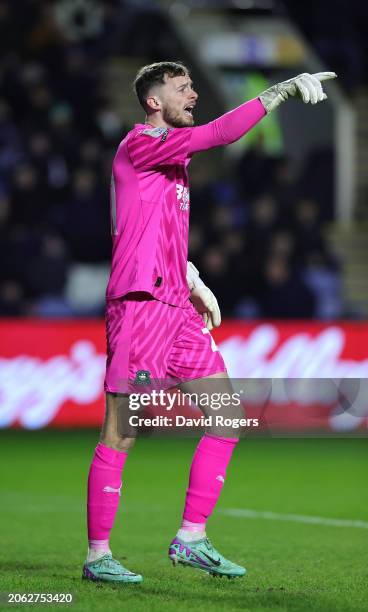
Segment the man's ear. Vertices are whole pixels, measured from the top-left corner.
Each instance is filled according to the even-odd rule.
[[[161,104],[157,96],[150,96],[146,98],[146,103],[149,109],[153,111],[157,111],[161,109]]]

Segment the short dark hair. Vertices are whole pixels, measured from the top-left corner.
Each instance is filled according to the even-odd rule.
[[[151,87],[156,84],[165,84],[164,76],[167,75],[171,78],[178,76],[185,76],[189,74],[188,68],[180,62],[158,62],[142,67],[138,72],[134,82],[134,90],[140,103],[145,110],[146,106],[146,100]]]

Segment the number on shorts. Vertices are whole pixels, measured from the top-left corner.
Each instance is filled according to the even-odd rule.
[[[209,330],[205,327],[206,328],[202,328],[202,332],[203,334],[207,334],[210,336],[211,346],[212,351],[214,352],[219,350]]]

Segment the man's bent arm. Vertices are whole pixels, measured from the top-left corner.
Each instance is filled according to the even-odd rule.
[[[238,140],[257,124],[266,114],[266,110],[259,99],[256,98],[249,101],[221,116],[210,123],[192,128],[191,139],[189,145],[189,154],[195,153],[219,146],[230,144]]]

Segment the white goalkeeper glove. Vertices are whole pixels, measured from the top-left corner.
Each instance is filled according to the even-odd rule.
[[[336,78],[338,76],[333,72],[320,72],[315,74],[303,73],[293,78],[275,85],[263,92],[258,96],[267,113],[271,112],[290,96],[299,96],[306,103],[311,102],[313,105],[328,98],[324,92],[321,83],[323,81]]]
[[[217,300],[212,292],[199,277],[199,272],[191,262],[187,262],[187,280],[188,286],[191,292],[191,300],[198,313],[202,315],[206,327],[210,331],[215,327],[219,327],[221,323],[221,315]]]

